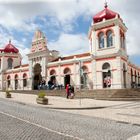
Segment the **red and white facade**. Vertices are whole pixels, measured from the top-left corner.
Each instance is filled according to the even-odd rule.
[[[46,84],[50,80],[57,85],[64,85],[69,84],[73,85],[78,88],[98,89],[109,88],[113,89],[130,88],[135,85],[136,86],[140,84],[140,68],[134,65],[129,61],[127,53],[126,44],[126,36],[127,28],[123,22],[123,21],[118,13],[111,11],[105,4],[105,8],[94,16],[88,35],[89,43],[89,52],[81,54],[73,55],[65,57],[58,57],[59,52],[54,50],[50,51],[47,47],[47,41],[44,35],[40,30],[36,31],[33,39],[30,54],[28,54],[29,64],[21,65],[21,56],[17,48],[11,44],[11,40],[9,43],[4,49],[0,49],[0,89],[23,90],[27,90],[36,89],[42,80],[46,80]]]

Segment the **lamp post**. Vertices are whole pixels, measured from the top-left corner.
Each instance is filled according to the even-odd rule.
[[[5,92],[7,90],[6,79],[4,82]]]

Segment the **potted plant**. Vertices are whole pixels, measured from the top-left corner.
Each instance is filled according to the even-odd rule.
[[[36,97],[36,102],[39,104],[47,105],[48,103],[48,98],[44,97],[46,96],[45,92],[41,91],[42,92],[39,92],[37,99]]]
[[[11,98],[11,94],[10,91],[6,91],[5,94],[6,99],[7,98]]]

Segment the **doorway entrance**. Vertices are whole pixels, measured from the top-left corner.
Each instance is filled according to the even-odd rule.
[[[64,85],[66,89],[66,85],[69,84],[70,84],[70,75],[65,75],[64,80]]]
[[[18,75],[15,75],[15,90],[19,89],[18,88]]]
[[[107,88],[111,87],[111,77],[110,64],[108,63],[104,63],[102,67],[102,72],[103,70],[102,74],[103,80],[102,84],[103,82],[103,88]]]
[[[40,64],[36,64],[34,67],[34,71],[33,84],[33,89],[36,90],[38,89],[38,87],[40,84],[42,80],[41,72],[42,70],[41,69],[41,65]]]
[[[64,79],[64,88],[65,86],[65,89],[67,84],[71,84],[71,80],[70,82],[71,76],[70,78],[71,70],[69,68],[65,68],[64,71],[64,76],[65,74]]]

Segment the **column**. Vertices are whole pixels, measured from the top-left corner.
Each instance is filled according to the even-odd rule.
[[[93,89],[97,89],[97,84],[96,73],[97,75],[96,70],[96,60],[93,60],[92,63],[92,71],[93,83]]]
[[[3,90],[4,89],[4,85],[3,72],[4,59],[4,57],[2,57],[1,60],[1,89]]]
[[[104,35],[104,48],[107,48],[107,37],[108,36]]]
[[[75,59],[73,66],[74,68],[73,67],[74,71],[73,73],[74,75],[74,85],[76,85],[76,76],[77,72],[76,71],[76,56]]]
[[[41,74],[43,79],[45,79],[46,71],[46,63],[45,58],[46,57],[42,58],[41,64],[42,70]]]
[[[80,90],[81,88],[81,61],[79,59],[78,64],[78,72],[79,72],[77,80],[77,85]]]
[[[59,76],[58,74],[59,77],[57,78],[59,79],[58,83],[59,85],[63,84],[61,80],[62,76],[61,69],[61,59],[59,57],[59,61],[58,72]]]
[[[117,83],[116,84],[116,88],[122,88],[123,87],[122,76],[122,71],[121,62],[121,58],[119,57],[117,57],[117,81],[116,79]]]

